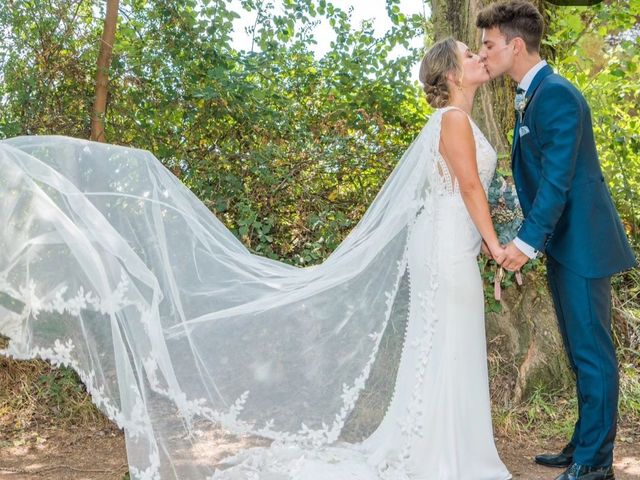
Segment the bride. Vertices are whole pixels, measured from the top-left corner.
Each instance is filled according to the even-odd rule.
[[[21,137],[0,142],[0,195],[2,199],[0,245],[0,330],[11,342],[1,353],[18,358],[38,357],[76,369],[99,408],[125,431],[131,479],[320,479],[501,480],[511,478],[495,449],[490,413],[482,284],[476,258],[481,249],[500,263],[505,256],[491,222],[486,194],[496,166],[496,153],[470,117],[475,91],[490,78],[481,61],[465,45],[450,38],[436,43],[423,58],[420,75],[428,101],[436,110],[398,164],[360,222],[326,261],[314,267],[298,268],[252,254],[149,152],[61,137]],[[381,341],[403,316],[407,321],[397,375],[387,375],[394,388],[382,420],[363,441],[347,443],[341,437],[361,395],[370,388],[371,371],[384,354]],[[230,439],[234,447],[220,453],[215,446]]]

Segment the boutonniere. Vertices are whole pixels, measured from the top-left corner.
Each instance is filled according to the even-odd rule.
[[[520,93],[516,94],[514,102],[516,111],[518,112],[520,124],[523,120],[523,114],[527,104],[528,100],[525,93],[523,92],[524,93]]]

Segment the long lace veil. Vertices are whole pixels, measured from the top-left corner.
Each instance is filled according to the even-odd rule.
[[[205,446],[215,428],[314,447],[337,440],[369,376],[393,307],[406,292],[407,244],[417,213],[432,200],[436,172],[434,161],[440,130],[440,114],[436,112],[399,162],[360,222],[325,262],[313,267],[299,268],[250,253],[216,217],[149,152],[57,136],[18,137],[0,142],[0,331],[11,339],[3,354],[24,359],[38,357],[76,369],[99,408],[125,430],[131,478],[196,479],[214,474]]]

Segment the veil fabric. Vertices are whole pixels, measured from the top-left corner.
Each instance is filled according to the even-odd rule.
[[[321,265],[300,268],[252,254],[190,191],[147,151],[57,136],[18,137],[0,142],[0,332],[10,338],[9,346],[0,353],[22,359],[37,357],[75,368],[98,407],[124,430],[132,479],[211,479],[217,469],[209,456],[217,429],[313,448],[335,443],[367,382],[392,312],[413,287],[407,280],[407,242],[418,211],[436,202],[439,177],[435,163],[441,119],[435,114],[412,143],[357,226]]]

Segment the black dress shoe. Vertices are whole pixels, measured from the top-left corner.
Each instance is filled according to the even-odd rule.
[[[571,444],[567,444],[559,454],[547,454],[537,455],[535,458],[535,462],[538,464],[550,467],[563,468],[569,467],[573,461],[573,454],[576,448]]]
[[[605,467],[592,467],[573,463],[568,469],[554,480],[615,480],[613,469],[611,466]]]

